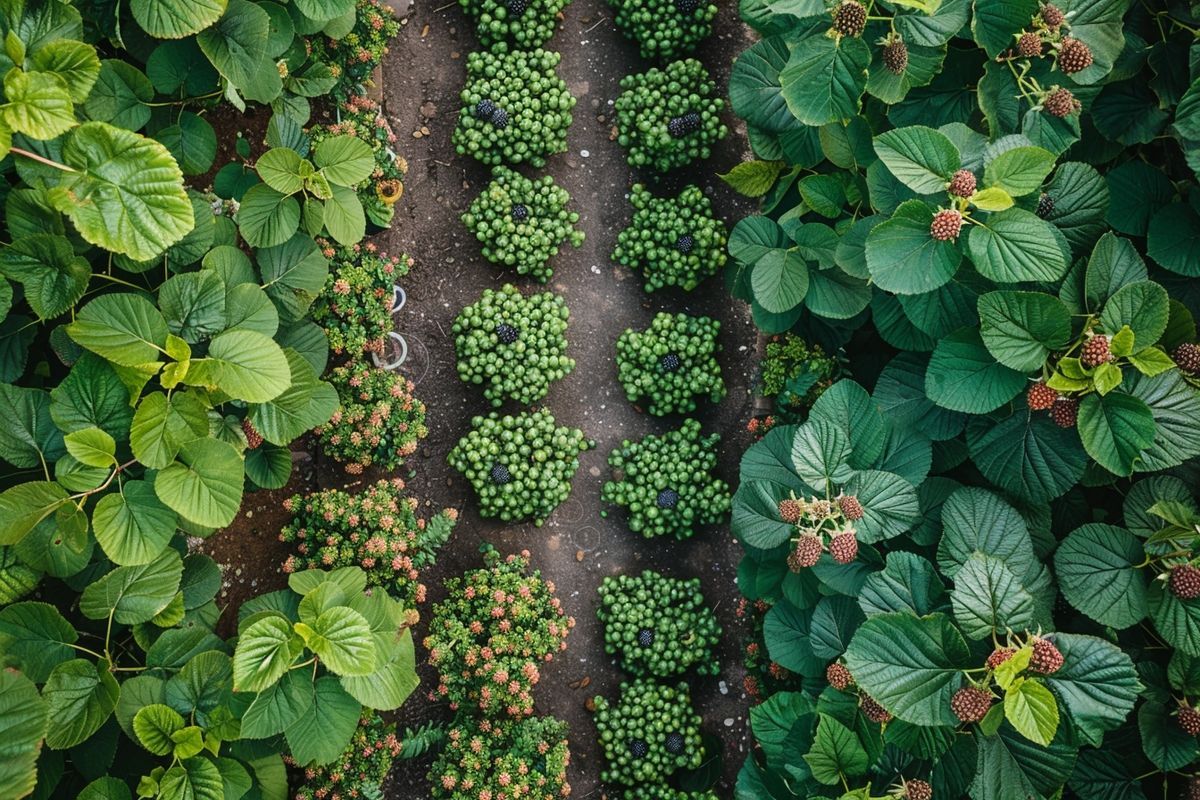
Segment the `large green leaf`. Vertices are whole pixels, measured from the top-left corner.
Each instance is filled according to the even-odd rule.
[[[1016,731],[1031,741],[1044,747],[1050,744],[1057,732],[1059,721],[1059,711],[1053,694],[1042,684],[1035,679],[1019,678],[1006,691],[1003,704],[1005,717]]]
[[[199,33],[197,39],[200,48],[221,74],[250,99],[269,103],[283,86],[279,75],[268,60],[268,47],[271,25],[270,16],[263,8],[247,0],[229,0],[225,12],[217,22]],[[273,75],[259,74],[269,70]]]
[[[199,32],[218,20],[226,8],[227,0],[131,0],[130,8],[136,21],[151,36],[158,39],[179,39]]]
[[[4,669],[0,674],[0,738],[3,742],[4,759],[0,764],[0,795],[15,798],[24,797],[34,790],[38,777],[37,765],[43,739],[47,731],[48,713],[47,704],[39,694],[34,684],[22,674]]]
[[[751,284],[755,299],[763,308],[772,313],[785,313],[802,302],[809,288],[809,268],[800,254],[791,250],[771,249],[755,262],[751,274]]]
[[[1067,602],[1100,624],[1119,629],[1127,628],[1140,622],[1147,614],[1146,581],[1138,568],[1145,556],[1141,541],[1124,529],[1100,523],[1091,523],[1082,526],[1071,532],[1055,552],[1055,565],[1060,589]]]
[[[944,587],[932,564],[920,556],[902,551],[893,551],[887,555],[885,568],[870,575],[864,583],[858,597],[858,601],[865,614],[870,616],[892,612],[906,611],[917,616],[923,616],[942,609],[945,601]]]
[[[160,800],[225,800],[224,783],[221,772],[215,764],[203,757],[192,757],[174,765],[163,774],[159,781],[160,791],[159,796]]]
[[[328,262],[315,242],[302,234],[297,234],[283,245],[257,250],[256,256],[262,275],[263,287],[279,309],[281,321],[293,321],[301,319],[309,307],[323,289],[328,273]]]
[[[48,72],[26,72],[20,69],[10,69],[3,80],[5,98],[9,101],[0,107],[0,116],[9,132],[22,133],[34,139],[45,140],[53,139],[63,134],[77,124],[73,107],[70,88],[62,77]]]
[[[295,198],[284,194],[265,184],[252,186],[243,196],[238,215],[239,232],[251,247],[271,247],[283,244],[298,232],[301,216],[300,205]]]
[[[826,785],[837,785],[847,776],[858,776],[865,773],[870,763],[868,755],[857,735],[835,718],[821,714],[812,747],[804,757],[815,779]]]
[[[270,615],[258,620],[241,632],[233,658],[233,675],[235,691],[262,692],[274,685],[288,670],[291,664],[303,649],[303,642],[293,631],[291,622],[279,615]]]
[[[814,655],[811,640],[811,627],[812,611],[797,608],[785,600],[774,605],[764,618],[763,631],[767,649],[771,659],[787,669],[807,677],[816,677],[823,674],[827,661]]]
[[[178,553],[168,548],[148,564],[116,568],[88,586],[80,597],[80,611],[89,619],[104,620],[111,614],[114,620],[123,624],[148,622],[165,609],[175,597],[179,590],[183,569],[182,561]]]
[[[111,365],[95,354],[84,353],[58,385],[51,392],[50,414],[56,426],[64,432],[69,432],[95,426],[107,431],[115,440],[122,441],[127,438],[133,414],[128,390],[121,382]]]
[[[919,194],[936,194],[944,191],[951,177],[961,167],[961,158],[957,147],[944,133],[925,126],[910,126],[891,130],[874,138],[875,151],[894,176],[911,189]]]
[[[1002,283],[1012,283],[1036,281],[1051,282],[1060,279],[1066,272],[1068,263],[1050,224],[1028,211],[1016,207],[990,215],[972,227],[968,240],[968,250],[973,264],[983,276]]]
[[[1055,795],[1071,773],[1077,749],[1061,743],[1052,743],[1048,746],[1041,746],[1024,738],[1005,722],[996,735],[988,736],[976,730],[975,739],[979,750],[975,776],[969,792],[972,800],[1011,800],[1015,797],[1028,798],[1048,798]]]
[[[356,191],[347,187],[335,185],[331,187],[331,197],[324,202],[323,217],[324,227],[332,238],[340,244],[348,247],[357,243],[364,237],[366,229],[366,219],[364,209]]]
[[[1052,296],[1039,292],[995,291],[980,296],[978,302],[981,338],[991,355],[1004,366],[1022,372],[1032,372],[1041,368],[1052,351],[1058,350],[1068,345],[1072,331],[1070,311],[1063,302]]]
[[[133,718],[132,727],[138,743],[155,755],[166,756],[173,752],[175,743],[171,736],[186,726],[185,719],[176,711],[165,704],[150,704],[140,709]]]
[[[215,527],[227,525],[234,519],[240,507],[243,491],[243,464],[241,455],[231,444],[214,439],[198,439],[181,446],[178,459],[157,474],[153,488],[161,501],[181,516],[200,525]]]
[[[1158,342],[1166,329],[1169,316],[1169,297],[1165,288],[1154,282],[1146,280],[1126,284],[1114,292],[1104,305],[1100,318],[1104,330],[1113,335],[1128,325],[1134,333],[1134,353],[1139,352]]]
[[[883,454],[887,439],[887,425],[881,411],[863,387],[851,380],[841,380],[823,392],[810,411],[810,420],[826,420],[841,428],[849,439],[851,445],[850,466],[861,469],[869,468]]]
[[[168,397],[164,392],[153,392],[143,398],[134,414],[129,434],[131,448],[135,457],[148,468],[161,469],[170,465],[183,445],[206,435],[208,431],[208,411],[195,394],[187,392],[177,392]]]
[[[918,725],[957,725],[957,719],[950,710],[950,699],[964,681],[962,670],[973,665],[968,645],[946,616],[939,614],[918,618],[905,611],[871,616],[859,628],[846,653],[846,663],[859,686],[897,718]]]
[[[1183,203],[1175,203],[1164,207],[1151,218],[1147,236],[1147,254],[1158,264],[1168,270],[1189,277],[1200,277],[1200,214],[1193,206]]]
[[[87,740],[100,728],[113,712],[120,690],[117,681],[107,669],[99,670],[91,661],[76,659],[61,664],[54,669],[43,688],[43,695],[48,707],[50,724],[45,737],[46,746],[58,750],[70,748]]]
[[[951,594],[955,617],[961,630],[969,639],[980,639],[1003,635],[1006,630],[1023,630],[1032,627],[1035,611],[1033,598],[1003,560],[976,552],[954,574],[954,588]]]
[[[1129,656],[1117,645],[1093,636],[1057,632],[1052,638],[1064,657],[1063,667],[1043,680],[1059,699],[1062,712],[1073,721],[1075,728],[1095,746],[1099,745],[1104,733],[1122,725],[1132,710],[1142,688],[1137,671]]]
[[[0,383],[0,415],[5,421],[0,427],[0,457],[15,467],[26,468],[38,467],[58,460],[66,451],[62,433],[53,425],[50,394],[40,389],[19,387]]]
[[[287,728],[285,736],[293,757],[300,766],[333,762],[346,747],[357,728],[361,707],[341,686],[336,678],[324,675],[316,680],[313,701],[304,714]]]
[[[818,126],[854,117],[861,106],[861,96],[866,84],[870,53],[868,46],[860,39],[847,37],[835,39],[819,35],[808,35],[793,48],[787,65],[780,74],[782,93],[788,107],[796,118],[806,125]]]
[[[65,328],[76,343],[119,365],[133,367],[156,363],[165,350],[169,329],[161,312],[145,296],[129,293],[103,294],[88,303],[78,313],[74,321]]]
[[[163,282],[159,289],[159,304],[171,333],[194,345],[220,332],[225,327],[227,288],[215,271],[203,270],[174,276]]]
[[[72,502],[63,487],[56,482],[44,481],[34,481],[17,485],[0,493],[0,545],[12,545],[21,541],[34,529],[44,525],[55,527],[55,522],[50,520],[51,516],[64,509]]]
[[[907,200],[898,207],[890,219],[874,227],[868,235],[866,243],[866,262],[873,281],[882,289],[899,294],[910,295],[927,293],[945,284],[955,275],[961,262],[962,255],[955,243],[936,240],[929,234],[934,211],[921,200]]]
[[[303,433],[325,423],[336,410],[339,402],[336,391],[331,384],[320,381],[312,366],[294,350],[287,348],[284,352],[290,373],[290,386],[286,391],[266,403],[251,406],[250,419],[256,430],[268,441],[284,447]]]
[[[193,361],[187,380],[191,382],[200,382],[219,389],[230,396],[250,403],[268,402],[283,393],[290,386],[290,369],[282,349],[271,337],[251,330],[229,330],[218,335],[211,341],[206,358]]]
[[[141,480],[124,482],[120,492],[106,495],[97,503],[93,516],[93,525],[97,541],[108,557],[117,565],[136,565],[149,563],[161,553],[175,533],[177,524],[176,514],[159,500],[151,483]]]
[[[314,688],[308,675],[298,670],[286,672],[278,682],[261,691],[248,706],[242,717],[241,737],[252,739],[265,739],[282,733],[302,715],[313,701]]]
[[[1161,701],[1150,699],[1141,705],[1138,711],[1138,728],[1141,735],[1142,750],[1151,763],[1165,771],[1179,769],[1193,762],[1200,753],[1200,742],[1181,728],[1171,710]]]
[[[848,436],[831,421],[817,419],[797,427],[792,441],[791,456],[791,466],[800,478],[819,493],[829,493],[838,485],[845,483],[853,474],[846,461],[850,453]]]
[[[984,475],[999,487],[1029,501],[1041,502],[1061,496],[1081,478],[1087,464],[1087,457],[1075,432],[1059,427],[1045,415],[1033,414],[1022,408],[998,422],[983,417],[973,421],[967,429],[967,442],[972,460]]]
[[[55,607],[42,602],[19,602],[0,609],[0,652],[32,680],[39,683],[44,682],[56,666],[72,658],[73,651],[70,646],[78,640],[77,632]]]
[[[998,187],[1013,197],[1024,196],[1040,189],[1044,181],[1055,166],[1056,158],[1054,154],[1040,147],[1019,146],[1004,151],[986,165],[984,176],[984,185],[988,187]]]
[[[1144,262],[1131,242],[1110,232],[1102,236],[1093,249],[1088,261],[1085,278],[1084,297],[1086,308],[1092,310],[1100,309],[1111,296],[1124,286],[1148,279],[1148,273]],[[1120,330],[1121,325],[1117,325],[1112,331]],[[1130,164],[1139,164],[1142,162],[1130,162]]]
[[[988,350],[978,330],[962,329],[942,339],[935,349],[926,372],[925,385],[928,398],[940,407],[975,414],[983,414],[999,408],[1019,394],[1026,385],[1025,375],[998,362]]]
[[[91,267],[86,259],[76,256],[69,240],[61,236],[45,234],[35,234],[18,238],[0,253],[0,274],[23,285],[26,299],[40,319],[51,319],[65,313],[84,295],[91,277]]]
[[[352,188],[369,179],[376,166],[370,144],[354,135],[344,134],[323,139],[314,150],[314,163],[323,175],[333,184]]]
[[[1116,475],[1129,476],[1134,471],[1139,455],[1154,442],[1156,430],[1154,417],[1149,407],[1135,396],[1121,392],[1112,392],[1103,396],[1094,393],[1086,396],[1080,404],[1077,424],[1084,449],[1097,463]]]
[[[416,670],[414,643],[410,629],[405,629],[401,634],[391,660],[368,676],[343,676],[340,680],[344,689],[359,702],[371,709],[392,710],[400,707],[419,685],[419,677]]]
[[[732,66],[729,82],[729,94],[731,106],[736,114],[757,128],[771,132],[782,132],[796,127],[797,121],[788,108],[782,94],[780,75],[789,60],[790,50],[783,36],[771,36],[757,42],[740,54]]]
[[[855,524],[859,541],[866,543],[874,543],[886,540],[902,534],[909,530],[919,519],[919,506],[916,489],[905,479],[893,473],[879,470],[861,470],[844,486],[845,493],[856,496],[864,510],[864,517]]]
[[[1151,377],[1134,374],[1126,376],[1125,387],[1131,395],[1139,399],[1149,407],[1155,423],[1154,441],[1141,455],[1135,467],[1137,471],[1152,472],[1179,465],[1200,454],[1200,427],[1193,423],[1200,415],[1200,394],[1185,381],[1179,370],[1170,371]]]
[[[942,504],[941,514],[944,531],[938,547],[938,562],[942,572],[950,578],[956,578],[958,572],[976,553],[1002,561],[1018,579],[1027,576],[1035,567],[1036,559],[1025,522],[1017,511],[995,493],[976,487],[962,487],[953,492]]]
[[[322,612],[310,625],[302,622],[296,624],[296,631],[304,639],[306,646],[318,656],[331,671],[340,675],[355,676],[369,675],[376,670],[376,650],[369,625],[362,615],[346,606],[335,606]]]

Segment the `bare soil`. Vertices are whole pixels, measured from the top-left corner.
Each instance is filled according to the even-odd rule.
[[[612,107],[622,75],[650,67],[614,27],[605,0],[573,0],[548,47],[564,54],[558,71],[578,100],[566,152],[531,174],[548,172],[571,194],[587,238],[581,249],[566,248],[555,260],[550,288],[562,295],[572,313],[568,337],[577,369],[553,387],[545,403],[561,424],[582,428],[599,446],[583,455],[571,496],[541,528],[480,519],[471,487],[444,462],[447,452],[468,428],[472,417],[492,410],[480,393],[457,379],[450,328],[454,316],[486,288],[512,282],[528,290],[540,288],[535,282],[487,263],[459,217],[487,182],[488,168],[455,153],[451,143],[465,71],[465,54],[478,45],[457,5],[417,4],[383,65],[385,108],[400,138],[398,149],[410,165],[393,228],[375,239],[385,251],[410,253],[417,263],[404,283],[409,299],[396,321],[411,350],[405,368],[428,407],[429,436],[401,473],[427,513],[451,505],[464,513],[436,568],[423,575],[432,603],[444,596],[443,579],[480,565],[479,546],[486,541],[505,552],[527,549],[577,621],[566,652],[545,669],[536,693],[539,713],[557,715],[571,725],[573,759],[570,777],[576,798],[620,797],[598,781],[602,763],[585,700],[597,694],[615,695],[624,673],[604,654],[602,633],[594,615],[596,588],[605,576],[651,568],[676,576],[698,576],[725,629],[719,677],[691,678],[694,704],[705,720],[705,730],[723,739],[725,768],[716,794],[728,799],[748,743],[739,651],[744,630],[735,615],[738,548],[725,526],[701,530],[689,541],[646,540],[628,532],[622,510],[602,508],[599,489],[608,476],[607,455],[623,441],[676,427],[682,418],[652,418],[628,403],[616,379],[615,340],[625,328],[646,326],[655,312],[667,310],[714,316],[722,321],[722,366],[729,393],[720,406],[703,406],[698,415],[706,430],[722,433],[719,475],[736,484],[738,458],[749,442],[744,426],[753,409],[754,330],[744,305],[731,300],[718,275],[690,294],[673,291],[644,294],[639,277],[609,259],[618,233],[629,222],[628,190],[639,179],[673,194],[689,182],[699,182],[730,227],[750,206],[714,176],[741,161],[747,149],[743,131],[734,131],[711,160],[657,180],[627,167],[622,150],[612,138]],[[350,476],[310,447],[312,458],[300,461],[288,489],[248,497],[242,517],[203,545],[226,566],[226,602],[233,607],[247,596],[284,584],[278,566],[287,553],[275,536],[286,519],[279,503],[293,492],[364,483],[380,475]],[[724,93],[732,59],[749,43],[734,3],[723,3],[714,34],[698,52]],[[396,765],[386,790],[387,798],[427,798],[426,759]],[[431,676],[425,667],[426,683],[399,713],[402,726],[447,717],[448,709],[423,698]]]

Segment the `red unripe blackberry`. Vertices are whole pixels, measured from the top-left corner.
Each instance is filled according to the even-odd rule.
[[[787,562],[790,569],[794,572],[798,572],[802,569],[812,567],[819,561],[823,548],[821,538],[808,534],[800,536],[793,551],[789,556]]]
[[[994,670],[1007,661],[1016,653],[1016,649],[1009,647],[1002,647],[994,650],[987,658],[985,663],[988,668]]]
[[[1172,357],[1180,370],[1191,376],[1200,376],[1200,345],[1193,343],[1182,343],[1173,352]]]
[[[856,0],[843,0],[834,11],[833,15],[835,31],[844,36],[857,37],[863,33],[867,19],[867,12],[865,7]]]
[[[1180,727],[1183,730],[1189,735],[1194,737],[1200,735],[1200,712],[1184,702],[1180,706],[1177,713],[1177,720]]]
[[[977,184],[975,175],[970,170],[960,169],[953,174],[948,186],[948,190],[951,195],[962,198],[969,198],[975,193]]]
[[[1092,65],[1093,61],[1093,55],[1088,45],[1077,39],[1067,37],[1062,40],[1058,53],[1057,65],[1062,72],[1069,75],[1077,73]]]
[[[1077,421],[1079,405],[1078,399],[1074,398],[1060,398],[1053,406],[1050,410],[1049,414],[1052,421],[1060,427],[1069,429],[1075,427]]]
[[[1168,583],[1169,589],[1173,595],[1182,600],[1190,600],[1200,597],[1200,569],[1190,564],[1183,564],[1171,568]]]
[[[256,430],[248,418],[242,420],[242,428],[247,440],[248,448],[252,450],[260,446],[263,442],[263,438],[260,433]]]
[[[992,705],[992,698],[989,692],[979,687],[973,686],[965,686],[957,691],[951,699],[951,709],[955,716],[965,723],[977,723],[985,717]]]
[[[1036,411],[1042,411],[1051,409],[1059,398],[1059,393],[1042,382],[1038,382],[1031,385],[1027,393],[1027,404],[1030,409]]]
[[[1053,197],[1046,193],[1042,193],[1039,198],[1035,213],[1039,218],[1046,219],[1054,212],[1054,201]]]
[[[1043,43],[1039,35],[1032,32],[1025,32],[1019,37],[1017,45],[1017,50],[1020,56],[1028,58],[1037,57],[1041,55]]]
[[[1080,354],[1080,363],[1087,368],[1094,368],[1113,359],[1110,349],[1110,339],[1104,335],[1093,335],[1083,344]]]
[[[1033,650],[1030,662],[1029,669],[1034,672],[1046,675],[1054,674],[1063,666],[1064,658],[1058,648],[1050,640],[1038,637],[1033,640]]]
[[[842,514],[849,520],[854,521],[862,520],[865,512],[859,500],[853,495],[841,495],[837,501]]]
[[[840,691],[844,691],[850,686],[853,681],[850,671],[843,665],[837,662],[833,662],[827,666],[826,673],[826,679],[829,684]]]
[[[1043,101],[1043,107],[1047,113],[1058,118],[1064,118],[1081,110],[1081,103],[1074,96],[1070,90],[1063,88],[1058,88],[1049,93]]]
[[[788,524],[794,524],[800,520],[802,510],[800,505],[796,500],[788,498],[779,502],[778,509],[781,519]]]
[[[871,721],[880,724],[890,722],[893,718],[892,714],[885,709],[869,695],[860,694],[860,706],[863,713],[866,718]]]
[[[885,67],[894,74],[899,75],[903,73],[908,66],[909,52],[906,43],[901,39],[894,39],[885,45],[882,52],[882,60]]]
[[[904,800],[932,800],[933,794],[932,786],[928,782],[918,779],[907,780],[904,785],[905,793],[903,796]]]
[[[943,209],[934,214],[930,228],[931,237],[939,241],[950,241],[957,238],[963,225],[963,218],[960,212],[954,209]]]
[[[1065,20],[1065,16],[1059,8],[1051,4],[1044,4],[1041,9],[1041,18],[1046,27],[1052,30],[1059,28]]]
[[[831,538],[829,544],[829,551],[833,559],[840,564],[850,564],[856,559],[858,551],[858,543],[855,535],[851,530],[836,535]]]

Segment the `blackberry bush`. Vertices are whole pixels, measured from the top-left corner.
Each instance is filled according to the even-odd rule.
[[[505,285],[499,290],[485,290],[480,300],[462,310],[453,325],[459,377],[465,382],[484,385],[484,395],[497,407],[508,397],[524,405],[529,405],[545,397],[552,381],[561,379],[574,368],[575,361],[567,356],[566,332],[569,312],[562,298],[550,292],[535,293],[525,298],[513,285]]]
[[[571,793],[565,772],[570,761],[566,724],[552,717],[532,717],[516,721],[497,722],[464,714],[455,719],[447,734],[446,744],[428,772],[434,800],[478,800],[482,798],[519,797],[525,800],[560,800]]]
[[[584,240],[584,233],[574,227],[580,216],[566,207],[572,198],[547,175],[531,180],[504,165],[493,168],[491,181],[462,217],[462,221],[481,243],[483,256],[493,263],[515,269],[521,275],[529,274],[544,284],[553,275],[553,269],[547,264],[565,242],[579,248]]]
[[[342,464],[347,473],[360,474],[364,468],[373,465],[384,470],[394,470],[416,451],[418,441],[428,434],[425,422],[425,405],[413,396],[413,383],[401,375],[357,361],[348,365],[334,368],[328,378],[337,391],[340,404],[328,423],[315,429],[324,452]]]
[[[330,274],[321,293],[312,306],[311,314],[314,321],[324,329],[332,352],[356,357],[368,352],[383,352],[386,337],[394,328],[392,310],[395,282],[408,273],[414,261],[407,256],[389,256],[380,252],[374,243],[366,242],[347,247],[338,247],[322,240],[323,253],[330,259]]]
[[[530,568],[528,551],[504,557],[485,544],[484,567],[446,581],[447,598],[434,606],[424,644],[429,653],[429,663],[439,671],[439,683],[433,695],[447,699],[453,709],[470,710],[489,716],[525,717],[533,713],[532,688],[540,678],[539,665],[551,661],[554,655],[566,648],[566,638],[575,621],[564,613],[552,582],[543,580],[539,571]]]
[[[674,198],[657,198],[641,183],[632,187],[630,199],[634,211],[630,224],[620,232],[612,258],[620,264],[643,273],[645,290],[649,292],[669,286],[676,286],[688,291],[695,289],[700,282],[721,270],[726,262],[726,232],[723,224],[714,217],[710,201],[697,186],[687,186]]]
[[[645,402],[648,413],[658,416],[673,413],[690,413],[697,408],[696,397],[706,397],[715,404],[725,396],[725,387],[716,355],[719,348],[718,335],[721,323],[710,318],[663,312],[656,315],[645,331],[627,329],[616,342],[618,377],[630,402],[637,403]]]
[[[552,37],[557,21],[557,15],[568,5],[568,0],[459,0],[460,7],[473,22],[481,45],[486,48],[500,42],[511,42],[514,46],[524,49],[539,47]]]
[[[364,713],[350,743],[340,757],[328,764],[311,766],[304,769],[303,782],[294,794],[294,800],[323,800],[327,798],[380,797],[382,785],[394,762],[401,754],[402,744],[396,732],[396,724],[385,722],[377,712],[371,711]]]
[[[468,155],[488,165],[528,163],[536,167],[544,166],[547,156],[566,151],[566,132],[571,122],[571,113],[576,101],[554,69],[562,58],[558,53],[539,49],[525,51],[511,50],[501,43],[491,50],[469,53],[467,61],[467,84],[461,94],[462,106],[452,140],[459,155]]]
[[[283,571],[288,574],[309,569],[331,569],[348,566],[359,566],[367,576],[368,585],[380,587],[409,606],[425,600],[425,586],[420,583],[420,571],[435,563],[438,550],[447,540],[458,518],[457,510],[447,509],[428,520],[415,516],[419,501],[404,494],[405,484],[399,477],[376,482],[360,492],[352,493],[337,489],[327,489],[307,496],[295,495],[284,501],[284,508],[292,513],[292,520],[280,530],[279,541],[291,544],[296,552],[283,563]]]
[[[673,579],[647,569],[639,575],[622,575],[606,577],[599,588],[599,604],[597,615],[604,627],[605,651],[620,658],[622,669],[636,676],[671,677],[682,673],[695,666],[700,675],[717,675],[720,669],[714,649],[720,640],[721,628],[712,610],[706,606],[698,579]]]
[[[693,709],[687,684],[665,685],[649,680],[637,680],[621,684],[619,698],[614,705],[601,695],[594,698],[595,720],[600,744],[607,763],[600,775],[603,781],[628,785],[664,783],[676,770],[698,768],[704,760],[700,717]]]
[[[713,145],[729,133],[720,116],[725,106],[724,100],[714,94],[715,87],[703,65],[695,59],[685,59],[623,78],[620,84],[622,91],[615,104],[618,141],[627,151],[628,164],[635,167],[650,167],[660,173],[710,157]]]
[[[713,21],[718,11],[717,4],[701,0],[610,0],[615,12],[614,21],[623,34],[638,43],[642,58],[667,60],[686,55],[711,34]]]
[[[570,493],[572,478],[579,465],[579,453],[594,446],[580,430],[558,426],[548,409],[501,416],[496,413],[472,419],[472,428],[448,454],[448,463],[466,477],[479,497],[481,514],[508,522],[531,519],[538,527]]]
[[[691,538],[696,526],[719,523],[730,509],[730,486],[711,474],[717,464],[718,433],[703,437],[698,420],[687,419],[680,428],[662,435],[649,435],[636,442],[626,440],[610,454],[608,461],[616,480],[605,482],[601,500],[628,508],[630,530],[646,537],[673,536],[679,539]]]

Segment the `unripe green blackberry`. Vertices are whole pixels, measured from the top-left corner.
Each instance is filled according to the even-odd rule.
[[[623,265],[643,272],[646,292],[674,285],[691,292],[704,279],[720,271],[727,259],[725,227],[714,215],[711,203],[698,186],[687,186],[675,197],[655,197],[643,184],[635,184],[629,196],[634,210],[629,226],[619,233],[612,259]]]
[[[991,707],[993,699],[990,693],[985,689],[975,686],[966,686],[959,689],[953,696],[951,700],[951,710],[960,721],[970,724],[980,722],[987,714]]]
[[[976,176],[970,170],[960,169],[954,173],[948,185],[948,191],[951,195],[962,198],[969,198],[975,193],[977,184]]]
[[[675,771],[697,768],[703,761],[704,750],[700,728],[701,718],[693,711],[687,685],[667,686],[647,679],[621,684],[619,701],[614,704],[602,695],[594,698],[596,727],[600,746],[607,762],[600,778],[606,782],[630,785],[664,783]],[[664,731],[682,736],[685,744],[680,752],[672,753],[667,750],[667,736]],[[631,742],[644,742],[646,752],[631,752]]]
[[[941,209],[936,212],[931,220],[930,234],[937,241],[952,241],[959,236],[963,223],[963,216],[957,209]]]
[[[1057,391],[1049,387],[1044,383],[1039,381],[1031,384],[1027,392],[1027,405],[1030,410],[1037,411],[1042,411],[1051,409],[1058,400],[1060,396]]]
[[[459,0],[459,4],[466,15],[474,24],[476,33],[483,48],[489,48],[499,43],[510,43],[516,48],[527,50],[541,46],[550,39],[556,28],[558,15],[567,4],[568,0]]]
[[[866,26],[867,16],[866,8],[856,0],[842,0],[833,12],[834,29],[842,36],[855,37],[861,36]]]
[[[1062,41],[1059,47],[1057,57],[1057,66],[1064,73],[1070,75],[1075,74],[1092,65],[1093,61],[1093,55],[1088,45],[1077,39],[1066,37]]]
[[[1188,375],[1195,377],[1200,376],[1200,345],[1188,342],[1179,345],[1172,353],[1172,357],[1179,369]]]
[[[711,156],[713,145],[729,134],[720,117],[726,103],[715,91],[715,86],[703,65],[695,59],[686,59],[623,78],[620,84],[622,91],[615,103],[618,143],[627,150],[627,162],[634,167],[650,166],[661,173]]]
[[[1082,347],[1080,353],[1080,363],[1087,368],[1094,368],[1102,364],[1110,362],[1113,358],[1110,348],[1110,340],[1108,336],[1100,334],[1094,334],[1089,337]]]
[[[718,6],[710,0],[609,0],[615,11],[614,21],[618,29],[627,37],[638,43],[642,57],[651,60],[665,60],[687,55],[711,33]]]
[[[648,413],[658,416],[673,413],[690,413],[697,408],[697,397],[706,397],[715,403],[725,397],[725,387],[717,357],[720,323],[710,318],[677,314],[661,313],[656,315],[645,331],[626,330],[617,341],[618,379],[631,403],[646,402]]]

